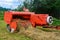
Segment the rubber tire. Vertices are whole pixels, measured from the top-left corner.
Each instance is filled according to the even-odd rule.
[[[9,24],[7,24],[7,28],[8,32],[13,33],[16,31],[14,31],[12,32],[12,29],[11,29]]]
[[[8,32],[11,32],[11,28],[10,28],[9,24],[7,24],[7,28]]]
[[[47,22],[48,24],[52,24],[53,22],[53,17],[52,16],[48,16],[47,18]]]

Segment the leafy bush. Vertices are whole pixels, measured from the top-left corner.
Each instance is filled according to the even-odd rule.
[[[60,25],[60,20],[55,18],[54,18],[53,22],[54,21],[52,25]]]

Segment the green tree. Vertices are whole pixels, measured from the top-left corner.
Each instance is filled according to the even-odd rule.
[[[60,0],[25,0],[24,5],[26,7],[31,11],[37,13],[47,13],[55,17],[59,17],[60,9]]]

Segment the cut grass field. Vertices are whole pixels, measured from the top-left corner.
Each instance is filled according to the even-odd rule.
[[[32,40],[32,39],[27,37],[24,35],[18,34],[16,33],[12,34],[7,31],[6,27],[6,23],[2,20],[0,20],[0,40]]]
[[[49,39],[49,40],[60,40],[60,31],[57,30],[50,30],[46,28],[36,28],[39,29],[40,32],[38,32],[35,30],[30,29],[29,31],[27,30],[26,32],[29,32],[30,34],[28,34],[27,36],[22,34],[14,33],[13,34],[9,33],[6,28],[6,23],[4,22],[4,20],[0,20],[0,40],[32,40],[35,39],[35,37],[38,37],[38,39],[37,40],[39,39],[39,40],[41,39],[41,40],[48,40]],[[60,20],[57,20],[56,18],[54,22],[53,25],[59,25],[60,24]],[[32,37],[29,37],[29,35],[31,34]],[[36,34],[34,35],[34,34]],[[29,31],[30,31],[30,32]],[[26,33],[27,34],[27,33]],[[33,35],[32,34],[33,34]],[[39,36],[39,37],[38,36]]]

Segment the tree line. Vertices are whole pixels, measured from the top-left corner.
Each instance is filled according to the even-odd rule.
[[[18,11],[22,11],[22,10],[24,6],[30,10],[31,12],[35,12],[37,14],[48,14],[54,17],[59,19],[60,17],[60,0],[25,0],[22,7],[20,4],[17,9]]]
[[[25,0],[23,3],[23,5],[19,4],[21,5],[17,5],[19,6],[15,9],[12,10],[17,11],[23,11],[23,7],[25,7],[31,11],[29,12],[35,12],[37,14],[48,14],[56,18],[60,19],[60,0]],[[4,11],[7,11],[12,9],[8,9],[0,7],[0,17],[2,13],[4,16]]]

